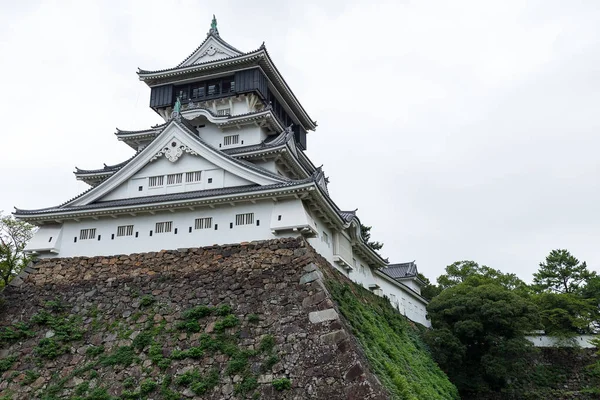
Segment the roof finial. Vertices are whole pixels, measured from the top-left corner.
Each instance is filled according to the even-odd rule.
[[[217,21],[215,16],[213,13],[213,20],[212,18],[210,33],[217,34],[218,36]]]

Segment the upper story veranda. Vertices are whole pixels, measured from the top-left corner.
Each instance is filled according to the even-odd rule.
[[[316,129],[316,123],[308,115],[274,64],[263,43],[257,50],[245,53],[231,46],[220,37],[216,24],[215,18],[205,40],[182,62],[175,67],[156,71],[138,70],[139,78],[151,88],[150,105],[165,121],[169,120],[174,110],[190,121],[201,115],[212,122],[219,122],[222,127],[225,120],[234,120],[230,125],[237,126],[235,121],[239,116],[247,118],[257,116],[257,120],[272,120],[267,125],[275,127],[268,130],[273,134],[281,132],[281,127],[291,127],[297,143],[302,149],[306,149],[306,132]]]

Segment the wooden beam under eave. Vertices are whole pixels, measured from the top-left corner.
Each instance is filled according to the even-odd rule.
[[[114,219],[117,219],[119,217],[113,214],[109,215]]]
[[[138,214],[132,212],[128,214],[134,217],[138,216],[136,215]]]
[[[156,213],[153,211],[148,211],[151,215],[155,215]]]

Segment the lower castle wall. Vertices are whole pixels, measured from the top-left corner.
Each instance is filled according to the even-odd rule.
[[[83,338],[66,343],[68,351],[52,361],[38,357],[37,349],[42,338],[49,337],[48,328],[37,329],[36,336],[1,348],[2,357],[16,356],[16,362],[0,378],[0,396],[11,393],[13,399],[40,398],[51,385],[59,385],[58,397],[72,397],[76,386],[87,382],[93,387],[105,387],[111,396],[121,396],[126,379],[138,384],[147,379],[163,384],[168,375],[175,381],[188,370],[197,369],[204,377],[211,368],[220,371],[218,385],[200,398],[218,399],[241,398],[235,392],[243,378],[226,372],[230,358],[222,353],[206,354],[200,358],[173,359],[166,369],[161,369],[149,358],[147,348],[135,354],[140,360],[124,366],[107,367],[97,363],[94,376],[88,371],[80,373],[78,368],[95,361],[86,351],[92,345],[105,347],[105,354],[113,354],[116,348],[132,345],[134,339],[143,332],[152,332],[164,358],[176,350],[184,350],[201,343],[203,334],[215,336],[215,324],[221,317],[211,316],[199,320],[201,331],[194,333],[178,330],[177,325],[183,320],[185,311],[197,305],[213,306],[228,305],[240,324],[226,331],[238,340],[236,345],[244,349],[259,349],[265,336],[273,335],[277,362],[265,371],[251,359],[246,373],[257,378],[260,399],[384,399],[388,397],[381,385],[368,370],[364,356],[339,315],[335,304],[324,287],[320,270],[333,268],[301,238],[255,242],[242,244],[105,257],[44,259],[35,265],[23,282],[6,288],[3,294],[8,307],[0,315],[0,327],[28,321],[49,301],[58,301],[66,306],[65,312],[80,319]],[[271,382],[283,378],[291,380],[290,390],[277,391]],[[190,390],[172,383],[169,390],[179,391],[186,397],[194,397]],[[39,373],[39,377],[27,385],[22,384],[28,371]]]

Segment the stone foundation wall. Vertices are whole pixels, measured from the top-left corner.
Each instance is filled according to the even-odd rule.
[[[388,397],[384,388],[368,370],[364,356],[342,320],[322,281],[323,269],[332,268],[302,239],[282,239],[213,247],[107,257],[53,259],[38,262],[3,292],[4,304],[0,319],[0,373],[0,396],[16,399],[51,398],[134,398],[169,399],[192,398],[215,399],[241,398],[314,399],[383,399]]]

